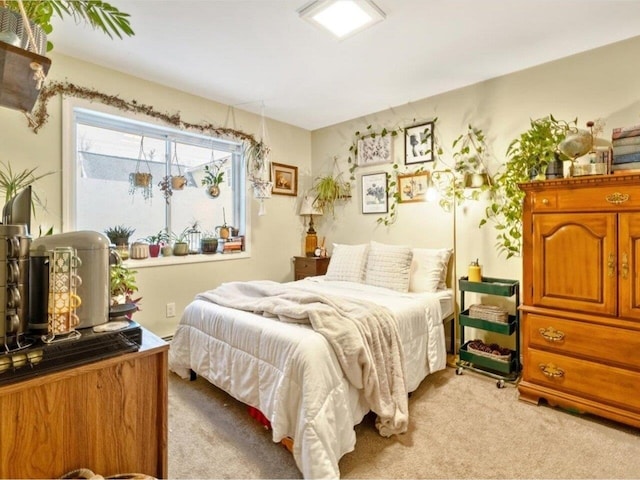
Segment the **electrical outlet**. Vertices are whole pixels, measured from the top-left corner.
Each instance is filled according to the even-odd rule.
[[[175,303],[171,302],[166,304],[166,318],[175,317],[176,313],[175,307]]]

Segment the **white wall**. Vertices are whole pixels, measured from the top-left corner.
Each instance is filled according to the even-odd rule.
[[[508,144],[528,127],[530,119],[542,117],[551,113],[560,119],[571,120],[578,116],[579,127],[585,128],[588,120],[602,119],[606,122],[602,138],[610,138],[612,127],[640,124],[640,67],[637,60],[640,50],[640,37],[508,75],[376,113],[312,132],[312,153],[314,174],[324,173],[332,164],[332,158],[338,155],[344,172],[348,170],[346,160],[356,131],[364,131],[369,124],[373,131],[402,127],[438,117],[436,132],[445,151],[442,159],[451,165],[451,143],[459,135],[465,132],[468,122],[484,130],[493,157],[490,169],[494,173],[504,161]],[[446,213],[435,203],[418,203],[400,204],[397,223],[389,227],[375,225],[376,215],[361,215],[360,174],[383,171],[380,165],[357,169],[357,188],[353,200],[338,208],[335,219],[323,217],[319,225],[319,235],[327,235],[328,242],[349,243],[365,242],[372,238],[381,241],[431,247],[452,245],[452,215]],[[489,227],[477,228],[484,215],[486,201],[467,202],[457,210],[457,276],[466,275],[469,262],[479,257],[484,275],[505,278],[521,279],[521,258],[506,259],[495,250],[495,231]],[[404,138],[396,138],[395,154],[403,170]],[[464,74],[465,64],[460,64],[460,72]],[[432,69],[437,74],[437,64]]]
[[[297,197],[275,195],[267,203],[267,216],[258,216],[258,203],[251,200],[252,255],[250,259],[181,265],[144,267],[137,265],[142,311],[135,314],[134,319],[161,336],[172,335],[182,311],[198,292],[212,288],[224,281],[262,278],[280,281],[293,280],[292,256],[301,254],[301,240],[305,230],[302,218],[297,215]],[[48,212],[38,211],[34,224],[36,235],[38,225],[54,225],[56,234],[61,232],[62,204],[62,100],[58,95],[48,103],[49,122],[36,134],[30,131],[23,113],[0,107],[0,161],[10,163],[14,170],[37,167],[36,174],[54,170],[56,174],[41,180],[35,186],[40,196],[47,202]],[[107,94],[153,106],[158,111],[172,114],[179,111],[182,120],[193,123],[208,122],[223,127],[227,113],[227,106],[65,56],[51,53],[52,65],[48,79],[69,82]],[[297,166],[302,177],[308,179],[310,170],[311,144],[309,131],[268,119],[267,134],[272,153],[271,161]],[[236,128],[257,136],[261,133],[259,116],[236,109]],[[170,302],[176,302],[177,317],[165,319],[165,305]],[[127,211],[122,211],[122,223],[127,225]],[[264,111],[268,117],[268,102]]]

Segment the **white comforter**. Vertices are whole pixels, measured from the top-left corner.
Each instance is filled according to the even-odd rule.
[[[306,324],[287,323],[246,312],[217,305],[199,297],[187,307],[172,341],[169,356],[169,367],[185,379],[191,369],[244,403],[258,408],[271,421],[274,442],[288,436],[294,439],[294,457],[305,478],[339,478],[338,460],[346,453],[353,450],[355,443],[354,425],[360,422],[368,410],[362,391],[349,383],[329,342]],[[343,282],[326,282],[315,279],[307,279],[287,285],[300,286],[328,296],[343,296],[372,301],[394,312],[405,356],[405,380],[408,391],[413,391],[428,373],[444,368],[446,359],[440,304],[436,294],[402,294],[381,288]]]

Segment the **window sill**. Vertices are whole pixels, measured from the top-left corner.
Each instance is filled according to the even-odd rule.
[[[241,253],[191,254],[183,256],[153,257],[149,257],[145,259],[128,259],[122,263],[127,267],[135,269],[151,267],[167,266],[224,261],[250,258],[250,254],[246,251]]]

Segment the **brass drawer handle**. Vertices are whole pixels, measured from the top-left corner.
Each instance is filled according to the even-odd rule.
[[[622,264],[621,268],[622,272],[621,272],[623,280],[628,278],[629,268],[628,256],[626,252],[624,252],[622,258]]]
[[[548,205],[549,204],[549,200],[547,198],[543,198],[542,200],[542,204],[544,205]]]
[[[608,276],[610,277],[614,277],[615,275],[615,256],[612,252],[608,257],[608,264],[607,262],[608,270]]]
[[[619,205],[625,202],[629,199],[629,194],[624,194],[619,192],[615,192],[611,194],[609,194],[605,197],[607,202],[608,202],[615,205]]]
[[[565,372],[563,370],[552,363],[546,364],[539,364],[539,368],[544,375],[549,378],[559,378],[564,377]]]
[[[563,341],[565,336],[564,332],[557,330],[554,327],[550,326],[545,329],[540,327],[539,332],[542,337],[549,342],[559,342]]]

